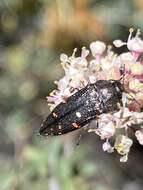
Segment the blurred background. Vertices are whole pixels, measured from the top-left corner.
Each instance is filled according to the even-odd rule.
[[[64,136],[46,139],[39,136],[38,132],[40,125],[44,118],[48,115],[49,111],[45,97],[55,88],[54,81],[59,79],[64,74],[60,64],[59,57],[62,52],[66,53],[70,55],[75,47],[80,48],[83,46],[89,47],[89,43],[98,39],[110,43],[115,39],[119,38],[126,40],[128,36],[128,31],[130,27],[139,28],[143,31],[143,0],[78,0],[0,0],[0,190],[82,190],[142,190],[143,174],[143,154],[142,147],[135,143],[134,147],[132,148],[128,163],[123,164],[119,162],[119,157],[115,154],[108,155],[102,151],[102,145],[98,137],[94,134],[84,134],[78,147],[76,143],[78,136],[78,132],[70,133]]]

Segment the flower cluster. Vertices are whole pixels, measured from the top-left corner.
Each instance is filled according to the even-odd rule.
[[[133,143],[133,141],[128,134],[128,130],[132,129],[135,133],[135,136],[139,142],[139,143],[143,145],[143,131],[141,123],[143,122],[143,114],[142,110],[143,106],[143,63],[142,59],[143,47],[143,41],[140,37],[140,31],[139,29],[134,37],[133,34],[133,29],[129,29],[129,36],[127,42],[124,42],[120,40],[115,40],[113,43],[116,48],[123,46],[127,46],[128,52],[123,53],[119,55],[113,52],[111,46],[106,46],[105,42],[99,41],[95,41],[90,44],[90,51],[83,46],[80,57],[76,57],[77,48],[69,58],[66,54],[61,54],[60,58],[62,66],[65,72],[65,76],[57,82],[57,89],[52,92],[47,98],[51,111],[60,103],[66,101],[66,99],[79,90],[83,88],[88,84],[94,83],[99,80],[107,80],[111,79],[115,80],[119,80],[123,77],[124,86],[126,90],[126,93],[123,93],[122,99],[123,105],[120,110],[113,113],[101,114],[98,121],[100,127],[93,129],[89,129],[89,132],[95,132],[104,141],[103,146],[103,150],[108,152],[112,152],[115,150],[121,155],[120,162],[126,162],[128,158],[128,154]],[[110,143],[111,138],[114,139],[114,143],[112,146]],[[134,130],[134,125],[138,125],[138,129]]]

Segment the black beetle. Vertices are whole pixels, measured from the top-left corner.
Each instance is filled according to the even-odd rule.
[[[123,86],[119,80],[99,80],[93,84],[89,84],[84,88],[80,90],[68,98],[66,102],[63,102],[58,105],[55,108],[49,115],[44,122],[43,122],[39,131],[40,135],[45,136],[58,135],[62,135],[82,127],[89,123],[90,121],[95,119],[96,120],[100,114],[104,113],[108,113],[119,110],[119,108],[122,104],[122,95],[124,91],[124,87]]]

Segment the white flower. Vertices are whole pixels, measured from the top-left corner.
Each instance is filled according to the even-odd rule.
[[[115,148],[119,154],[124,155],[128,154],[133,143],[132,139],[131,139],[128,137],[124,135],[118,135],[116,138],[114,148],[115,146]]]
[[[125,52],[127,53],[123,53],[118,56],[115,61],[115,62],[119,68],[125,67],[125,71],[123,72],[128,71],[126,72],[130,71],[131,68],[134,63],[135,65],[135,59],[133,55],[132,56],[131,52]]]
[[[89,70],[91,74],[93,74],[97,73],[101,71],[101,64],[96,60],[91,60],[89,64]],[[89,74],[89,76],[90,76],[90,75]]]
[[[81,58],[85,59],[89,54],[89,50],[87,50],[85,46],[84,48],[83,46],[81,54]]]
[[[143,40],[139,37],[140,35],[140,30],[138,29],[135,37],[132,37],[132,34],[134,30],[132,29],[134,28],[130,28],[129,32],[130,32],[127,42],[124,42],[120,40],[116,40],[112,43],[117,47],[120,47],[124,45],[127,45],[127,47],[131,52],[135,59],[136,59],[136,61],[139,56],[143,51]]]
[[[137,62],[137,63],[132,65],[131,68],[131,72],[135,75],[139,75],[143,74],[143,65],[141,63]]]
[[[139,130],[138,129],[135,133],[135,135],[140,144],[143,145],[143,129]]]
[[[113,67],[113,63],[112,59],[108,60],[106,57],[102,59],[101,62],[101,66],[103,70],[107,70]]]
[[[123,155],[125,156],[120,157],[120,162],[127,162],[128,158],[128,154]]]
[[[69,80],[66,76],[64,77],[57,82],[56,82],[58,86],[58,89],[61,90],[65,89],[68,85],[69,84]]]
[[[74,77],[72,78],[69,84],[69,86],[73,87],[74,88],[80,89],[86,86],[88,82],[86,80],[84,77],[84,73],[80,73],[78,74]]]
[[[143,83],[142,83],[137,79],[132,78],[129,83],[129,88],[134,91],[136,92],[143,91]]]
[[[120,61],[124,63],[125,65],[131,63],[135,63],[135,62],[134,58],[130,52],[128,52],[120,54],[118,58],[120,58]]]
[[[91,75],[90,77],[89,75],[89,80],[91,84],[95,83],[97,79],[95,75]]]
[[[69,58],[70,64],[71,66],[75,68],[81,69],[87,67],[88,63],[86,57],[87,57],[89,53],[89,49],[88,51],[85,47],[83,47],[81,52],[81,56],[79,57],[75,57],[74,52],[73,55]],[[77,50],[73,51],[76,52],[76,51]]]
[[[124,45],[126,45],[126,43],[121,40],[117,39],[119,40],[114,40],[113,43],[115,46],[116,47],[120,47]]]
[[[64,53],[63,52],[60,56],[60,61],[64,63],[68,62],[68,56]]]
[[[100,121],[99,119],[99,126],[97,130],[94,132],[97,134],[102,138],[100,139],[108,139],[112,137],[115,133],[115,126],[113,122],[108,120],[109,119],[103,120],[105,119],[101,119]]]
[[[104,142],[102,146],[103,150],[104,151],[108,151],[106,152],[110,153],[114,152],[114,147],[111,146],[109,142],[110,141],[105,141],[107,142]]]
[[[78,58],[76,55],[77,49],[74,49],[73,54],[69,57],[64,53],[60,55],[61,64],[65,72],[64,77],[54,83],[57,85],[57,89],[52,92],[47,98],[48,103],[50,107],[50,110],[53,110],[56,106],[62,102],[66,102],[69,97],[78,91],[83,88],[88,84],[92,84],[99,80],[120,80],[124,86],[126,92],[122,93],[122,105],[119,105],[119,109],[111,113],[102,114],[98,116],[98,128],[93,129],[89,129],[88,132],[93,132],[100,136],[101,139],[106,139],[102,147],[104,151],[111,153],[116,149],[118,153],[123,156],[120,159],[121,162],[126,162],[128,158],[129,151],[133,143],[132,139],[122,134],[127,134],[127,130],[135,125],[143,123],[143,112],[139,112],[143,106],[143,64],[142,60],[137,59],[143,51],[143,41],[140,37],[140,31],[138,30],[134,38],[132,35],[134,29],[130,29],[130,33],[127,42],[124,42],[118,39],[113,42],[116,47],[120,47],[126,45],[129,51],[124,53],[124,52],[119,55],[112,51],[111,46],[106,46],[104,42],[100,41],[95,41],[90,44],[90,48],[93,58],[89,57],[89,61],[87,58],[90,52],[89,50],[84,47],[82,49],[81,54]],[[139,143],[143,145],[143,130],[139,125],[139,129],[134,133]],[[110,145],[109,141],[112,137],[115,142],[114,146]],[[104,89],[101,93],[106,95],[108,93]]]
[[[106,46],[104,42],[100,41],[95,41],[97,42],[93,42],[90,44],[90,48],[93,56],[96,57],[98,55],[102,55],[106,48]]]
[[[132,52],[136,52],[141,53],[143,52],[143,40],[139,37],[140,33],[140,30],[138,29],[135,37],[132,37],[132,34],[134,30],[132,28],[128,31],[130,32],[127,42],[123,42],[122,40],[114,40],[113,43],[116,47],[120,47],[124,45],[127,45],[128,49]]]
[[[125,128],[133,125],[134,124],[141,124],[139,123],[143,122],[143,112],[137,112],[129,111],[129,109],[125,107],[126,108],[124,108],[113,114],[113,118],[115,119],[116,125],[117,127],[121,128]]]
[[[127,45],[127,46],[130,51],[141,53],[143,52],[143,40],[141,40],[140,36],[139,38],[140,32],[140,30],[138,29],[135,37],[132,37],[133,29],[132,28],[129,30],[130,34],[128,38]]]

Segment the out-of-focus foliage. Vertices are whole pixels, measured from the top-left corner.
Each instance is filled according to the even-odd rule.
[[[48,141],[38,137],[38,130],[43,119],[48,113],[48,109],[45,98],[54,87],[53,81],[60,78],[62,73],[58,59],[61,52],[72,52],[73,48],[77,47],[88,46],[90,42],[99,39],[108,42],[119,37],[123,39],[127,38],[128,28],[132,26],[139,27],[143,32],[143,24],[142,20],[143,14],[143,0],[122,0],[118,1],[114,0],[26,0],[0,0],[0,98],[0,190],[28,190],[32,189],[39,190],[73,190],[77,189],[82,190],[86,190],[90,189],[94,190],[116,190],[118,185],[123,189],[124,180],[120,177],[121,170],[116,169],[115,165],[107,164],[107,162],[113,162],[113,160],[103,156],[99,151],[101,147],[96,140],[91,146],[90,138],[84,142],[76,149],[71,142],[75,142],[75,136],[70,134],[63,137],[52,138]],[[139,173],[137,169],[135,173]],[[113,174],[116,170],[116,175]]]
[[[47,142],[42,143],[38,141],[35,145],[27,145],[24,147],[22,147],[21,154],[17,153],[14,160],[7,160],[8,164],[4,165],[5,160],[1,160],[1,167],[0,180],[1,188],[9,190],[10,189],[19,189],[24,190],[29,189],[33,189],[37,190],[42,189],[61,189],[65,190],[68,189],[72,190],[76,189],[77,185],[81,187],[80,190],[89,189],[89,185],[83,180],[85,180],[95,173],[95,166],[91,163],[83,161],[77,166],[76,164],[80,161],[85,154],[81,151],[76,153],[69,156],[65,155],[62,151],[62,144],[58,140],[54,139],[53,140],[47,147]],[[86,170],[84,169],[86,165]]]

